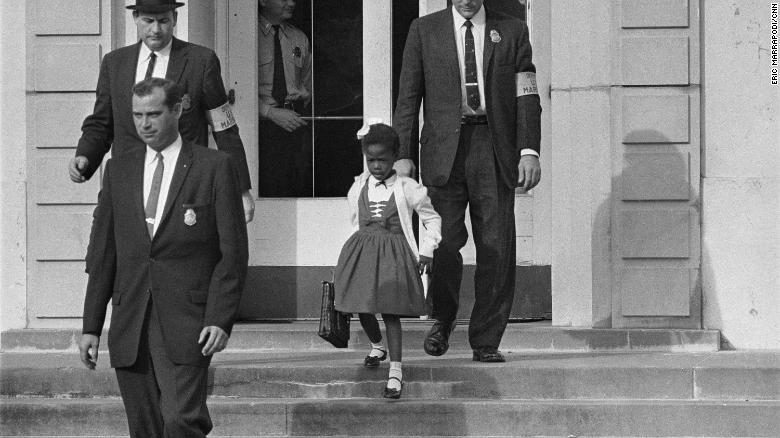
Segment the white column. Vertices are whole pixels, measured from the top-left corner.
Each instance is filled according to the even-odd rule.
[[[447,3],[446,0],[419,0],[419,15],[421,16],[429,14],[446,8]]]
[[[27,156],[26,80],[27,58],[26,48],[27,24],[24,4],[13,2],[0,2],[0,64],[0,150],[0,176],[2,183],[0,190],[2,209],[0,227],[0,330],[25,328],[27,324],[27,265],[27,217],[26,213],[27,179]]]
[[[724,339],[737,349],[780,349],[780,208],[780,123],[780,85],[771,84],[770,21],[771,11],[770,2],[702,2],[705,77],[703,106],[704,148],[702,174],[702,264],[703,324],[705,328],[721,330]]]
[[[366,124],[371,119],[380,119],[384,123],[390,124],[392,116],[392,56],[388,56],[392,53],[392,1],[369,1],[363,3],[363,84],[364,106],[364,120]]]
[[[610,47],[611,3],[600,0],[560,0],[552,3],[551,18],[552,52],[552,147],[544,158],[552,161],[552,259],[552,306],[553,326],[605,327],[611,325],[611,298],[609,229],[611,182],[610,101]]]

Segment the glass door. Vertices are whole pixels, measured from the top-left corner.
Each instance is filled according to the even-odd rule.
[[[300,142],[307,181],[296,197],[280,192],[257,195],[255,220],[249,224],[250,256],[249,273],[240,317],[245,320],[282,320],[319,318],[319,281],[330,279],[342,244],[351,233],[345,197],[353,178],[363,170],[363,159],[356,133],[371,118],[391,123],[403,50],[410,23],[415,17],[446,8],[448,0],[392,1],[326,0],[295,1],[295,9],[288,21],[304,35],[311,48],[311,97],[304,105],[295,108],[308,124]],[[261,133],[267,118],[262,117],[262,69],[273,51],[266,41],[262,47],[259,2],[248,0],[221,0],[215,3],[216,48],[222,62],[227,86],[235,95],[234,111],[245,146],[255,195],[259,194],[262,148]],[[549,211],[549,181],[548,177],[532,194],[518,193],[518,257],[519,299],[542,304],[538,306],[517,306],[521,311],[513,316],[528,317],[549,313]],[[539,27],[532,36],[536,64],[540,71],[548,71],[549,23],[536,20]],[[527,2],[515,0],[490,0],[506,12],[526,18]],[[473,277],[474,251],[470,243],[464,250],[466,266],[463,279]],[[303,62],[296,63],[296,47],[300,47],[300,58],[304,55],[301,43],[288,46],[286,53],[296,67],[302,68]],[[543,149],[549,150],[549,125],[545,117]],[[549,97],[543,97],[544,116],[549,115]],[[542,160],[543,174],[550,175],[549,162]],[[462,295],[467,302],[474,292],[464,291]],[[533,27],[535,14],[529,13],[528,20]],[[540,91],[545,84],[550,80],[540,80]],[[270,161],[271,167],[282,161]],[[473,283],[464,279],[465,286]]]
[[[228,86],[235,93],[234,111],[245,146],[256,200],[256,219],[249,224],[250,266],[240,317],[245,320],[283,320],[319,318],[319,282],[330,278],[342,244],[352,232],[345,199],[353,178],[363,171],[363,158],[356,134],[368,117],[379,117],[389,122],[391,110],[391,78],[380,77],[386,69],[376,69],[383,58],[391,67],[391,61],[384,51],[389,45],[372,44],[378,38],[390,37],[391,9],[384,9],[385,2],[364,2],[360,0],[296,0],[293,13],[286,17],[279,43],[281,55],[286,63],[285,85],[288,96],[305,85],[307,55],[311,66],[309,97],[294,100],[286,107],[295,111],[307,124],[294,137],[281,135],[282,141],[270,146],[266,135],[272,122],[267,113],[268,94],[273,94],[274,39],[275,31],[263,17],[263,6],[274,3],[290,5],[290,1],[269,1],[225,0],[216,4],[217,47]],[[270,184],[263,176],[271,172],[285,184]],[[381,23],[389,24],[385,33]],[[287,152],[295,157],[278,155]],[[285,189],[295,185],[294,192]],[[387,108],[377,113],[376,107]]]

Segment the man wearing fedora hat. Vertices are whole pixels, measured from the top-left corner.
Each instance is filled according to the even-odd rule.
[[[150,77],[166,78],[184,86],[185,92],[182,102],[183,112],[179,122],[179,130],[184,140],[207,148],[209,125],[218,148],[231,155],[239,176],[246,222],[251,221],[254,213],[254,202],[249,190],[251,185],[244,148],[223,85],[219,60],[211,49],[179,40],[172,36],[177,19],[176,9],[185,3],[168,0],[136,0],[134,5],[126,6],[132,11],[140,42],[110,52],[104,58],[101,64],[93,113],[85,119],[75,155],[68,165],[71,180],[78,183],[88,180],[99,167],[105,154],[113,147],[112,154],[117,156],[146,145],[136,132],[131,113],[131,89],[134,84]]]

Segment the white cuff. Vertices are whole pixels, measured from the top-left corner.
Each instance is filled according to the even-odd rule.
[[[521,150],[520,156],[531,155],[538,157],[539,157],[539,153],[534,150],[529,148],[526,148]]]

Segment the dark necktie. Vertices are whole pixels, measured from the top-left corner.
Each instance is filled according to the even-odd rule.
[[[156,53],[152,52],[149,58],[149,60],[147,69],[144,80],[145,79],[149,79],[152,77],[156,62],[156,57],[157,59]]]
[[[146,223],[150,238],[153,238],[154,234],[155,219],[156,215],[164,168],[163,156],[159,151],[156,156],[157,160],[157,165],[154,171],[151,186],[145,209]]]
[[[284,63],[280,40],[280,25],[272,25],[275,33],[274,42],[274,73],[273,80],[272,97],[281,108],[284,105],[287,94],[287,89],[284,71]]]
[[[465,37],[465,76],[467,100],[468,106],[476,111],[480,105],[480,95],[478,85],[477,67],[475,51],[475,44],[472,30],[473,24],[470,20],[466,20],[464,24],[466,28]]]

